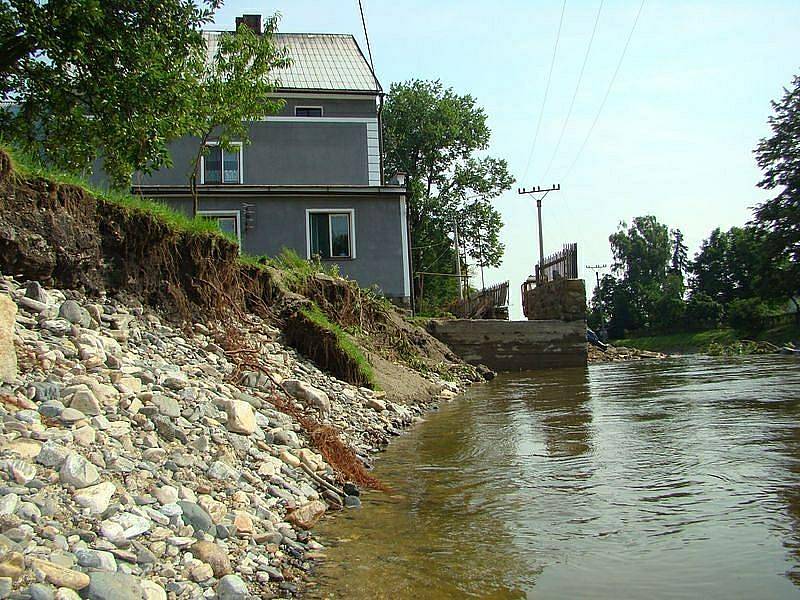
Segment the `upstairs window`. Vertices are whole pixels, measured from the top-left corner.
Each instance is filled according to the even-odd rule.
[[[323,117],[323,111],[322,107],[316,106],[295,106],[295,116],[302,117]]]
[[[202,210],[197,213],[207,219],[214,221],[218,228],[224,233],[237,240],[241,249],[242,242],[240,226],[240,215],[239,211],[209,210],[204,211]]]
[[[226,150],[216,143],[209,143],[206,151],[201,160],[201,184],[239,184],[243,183],[242,172],[242,143],[233,142],[230,150]]]
[[[309,257],[318,256],[322,259],[347,259],[355,257],[354,247],[353,214],[352,210],[340,212],[314,211],[308,213]]]

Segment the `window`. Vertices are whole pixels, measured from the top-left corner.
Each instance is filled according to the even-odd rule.
[[[339,212],[320,210],[308,210],[308,249],[309,257],[318,256],[323,259],[340,259],[355,258],[353,222],[353,209]]]
[[[230,150],[225,150],[217,142],[208,143],[208,147],[201,159],[201,184],[239,184],[243,182],[242,171],[242,144],[237,142],[232,143]]]
[[[295,106],[295,116],[302,117],[323,117],[323,111],[322,107],[302,106]]]
[[[210,220],[215,221],[217,226],[222,232],[230,235],[239,242],[240,250],[242,244],[240,224],[240,216],[239,211],[222,211],[209,210],[205,211],[199,211],[198,214],[203,217]]]

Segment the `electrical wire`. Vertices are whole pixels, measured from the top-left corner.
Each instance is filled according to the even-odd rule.
[[[560,181],[565,181],[571,173],[578,161],[599,119],[621,67],[644,6],[646,0],[642,0],[627,38],[618,62],[602,101],[593,121],[574,159],[564,175]]]
[[[378,85],[377,79],[375,74],[373,58],[371,50],[371,46],[362,3],[362,0],[358,0],[358,4],[364,33],[366,42],[370,66],[377,89]]]
[[[563,123],[559,136],[547,167],[542,178],[543,182],[547,178],[557,154],[564,136],[567,126],[573,110],[583,77],[595,36],[604,2],[604,0],[600,0],[589,42],[586,49],[576,86],[568,109],[567,115]]]
[[[554,66],[561,33],[564,17],[567,0],[563,0],[560,18],[550,66],[542,103],[532,144],[522,179],[523,181],[527,176],[535,150],[542,122],[547,99],[549,92]]]

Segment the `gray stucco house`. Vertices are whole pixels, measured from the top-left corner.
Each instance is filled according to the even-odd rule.
[[[294,249],[301,257],[319,256],[323,261],[338,264],[340,273],[355,280],[363,287],[378,286],[385,296],[405,305],[410,299],[410,262],[405,186],[384,183],[382,174],[380,110],[383,91],[353,36],[334,34],[278,34],[275,42],[287,48],[292,65],[276,73],[279,85],[276,95],[286,100],[282,113],[249,123],[249,144],[237,144],[232,151],[225,151],[211,142],[198,173],[200,213],[217,220],[220,227],[238,237],[243,252],[252,255],[276,255],[284,248]],[[174,167],[137,178],[133,191],[164,202],[190,213],[192,200],[187,177],[200,140],[186,137],[171,144]],[[215,52],[216,41],[221,33],[205,32],[210,52]],[[260,31],[260,17],[245,15],[243,21]]]

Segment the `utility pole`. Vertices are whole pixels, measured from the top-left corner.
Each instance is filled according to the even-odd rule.
[[[607,267],[606,263],[601,265],[586,265],[585,268],[587,269],[594,270],[596,275],[597,285],[599,289],[600,285],[599,271],[606,268]]]
[[[544,260],[543,245],[542,218],[541,213],[542,200],[552,191],[560,191],[560,184],[555,184],[549,188],[541,188],[540,186],[536,186],[530,189],[519,188],[517,193],[521,195],[525,194],[533,196],[536,200],[537,205],[538,221],[539,247],[539,270],[538,277],[543,271],[543,262]],[[537,197],[533,195],[540,193],[544,195]]]
[[[454,232],[454,239],[456,262],[456,274],[458,279],[459,293],[459,300],[464,300],[463,282],[461,276],[461,259],[460,250],[459,233],[457,221],[453,220]]]

